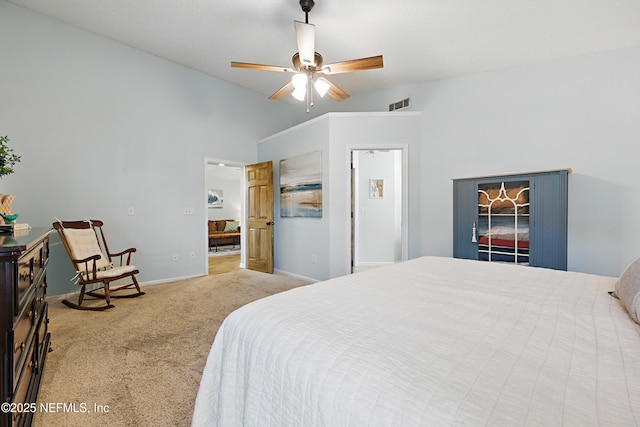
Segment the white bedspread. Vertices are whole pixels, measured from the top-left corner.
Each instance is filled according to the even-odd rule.
[[[299,288],[251,303],[230,314],[217,333],[203,374],[193,416],[193,426],[327,427],[360,426],[632,426],[640,424],[640,328],[631,320],[621,303],[607,294],[615,284],[615,278],[527,267],[436,257],[425,257]]]

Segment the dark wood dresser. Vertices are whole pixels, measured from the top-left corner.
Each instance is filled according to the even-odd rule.
[[[51,228],[34,228],[29,230],[19,231],[14,234],[0,234],[0,353],[2,364],[0,387],[2,410],[0,410],[0,427],[11,426],[29,426],[37,409],[36,401],[46,357],[49,350],[50,333],[48,331],[48,307],[46,299],[46,291],[47,285],[46,272],[49,256],[49,235]]]

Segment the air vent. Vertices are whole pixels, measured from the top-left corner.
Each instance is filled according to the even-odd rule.
[[[410,106],[410,98],[405,98],[405,99],[389,104],[389,111],[395,111],[399,110],[408,109]]]

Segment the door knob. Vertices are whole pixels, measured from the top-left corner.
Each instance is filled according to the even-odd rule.
[[[266,223],[267,226],[271,226],[275,224],[274,223],[270,221]]]

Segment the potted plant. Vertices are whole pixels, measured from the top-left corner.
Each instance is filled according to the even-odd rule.
[[[21,157],[17,155],[13,152],[13,149],[8,146],[9,138],[6,136],[0,136],[0,178],[6,175],[10,175],[14,172],[13,168],[15,164],[21,162]],[[10,204],[16,196],[10,195],[0,195],[0,214],[7,224],[11,224],[14,222],[18,215],[11,212]]]
[[[15,154],[14,153],[12,148],[8,147],[9,138],[6,136],[0,136],[0,178],[6,175],[8,175],[14,172],[13,168],[15,164],[21,162],[21,157]]]

